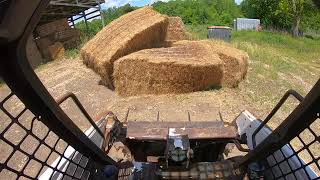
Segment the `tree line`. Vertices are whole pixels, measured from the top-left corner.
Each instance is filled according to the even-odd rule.
[[[216,25],[233,26],[233,20],[238,17],[243,17],[241,10],[237,4],[232,0],[196,0],[198,1],[192,0],[170,0],[172,1],[165,2],[159,1],[151,5],[155,8],[155,9],[161,13],[166,14],[170,16],[180,16],[185,24],[191,24],[195,25],[200,24],[209,24]]]
[[[316,6],[319,0],[243,0],[241,4],[237,5],[234,0],[171,0],[167,2],[159,1],[153,4],[154,9],[161,13],[171,16],[180,16],[185,24],[196,25],[212,25],[233,26],[233,20],[239,17],[256,18],[260,19],[264,28],[292,32],[294,36],[298,35],[300,31],[307,30],[313,30],[320,31],[320,9]],[[130,5],[129,3],[121,7],[111,7],[103,11],[103,17],[106,23],[108,23],[124,14],[125,14],[138,8]],[[89,32],[93,34],[99,31],[102,27],[98,20],[93,20],[90,25]],[[81,21],[77,26],[83,29],[85,24]]]
[[[262,24],[267,28],[273,28],[290,32],[295,36],[299,36],[299,31],[308,30],[320,30],[320,12],[319,7],[320,5],[318,0],[263,0],[244,0],[240,6],[242,11],[246,17],[251,18],[258,18],[262,20]]]

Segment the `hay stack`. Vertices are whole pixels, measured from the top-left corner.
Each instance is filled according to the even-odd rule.
[[[167,16],[162,15],[153,10],[152,7],[146,7],[134,11],[120,17],[109,24],[87,43],[84,46],[81,50],[81,55],[85,64],[92,69],[102,77],[102,82],[109,87],[113,87],[112,79],[113,65],[114,61],[121,57],[141,49],[156,47],[159,43],[163,41],[165,37],[168,20]]]
[[[81,31],[79,29],[71,28],[69,26],[69,28],[62,31],[58,31],[53,34],[54,38],[54,41],[57,41],[62,42],[67,41],[75,37],[80,38]]]
[[[248,66],[248,61],[249,57],[247,53],[238,49],[231,47],[226,44],[224,44],[213,41],[203,40],[205,41],[199,41],[199,43],[202,43],[207,44],[211,46],[211,53],[218,54],[223,63],[223,77],[222,77],[220,85],[222,86],[229,87],[236,87],[244,78],[247,72]],[[174,46],[184,45],[191,42],[189,41],[180,41],[175,43],[172,45]]]
[[[36,40],[36,43],[42,55],[43,59],[52,60],[58,57],[63,54],[64,50],[60,45],[63,44],[64,48],[73,48],[77,47],[80,43],[80,34],[81,34],[80,30],[73,28],[70,27],[68,23],[67,19],[62,19],[44,24],[37,26],[35,31],[38,36]]]
[[[54,59],[52,60],[60,59],[64,57],[65,50],[63,44],[60,42],[55,42],[54,44],[49,46],[46,52],[47,53],[46,56],[50,58],[48,59]]]
[[[169,22],[168,24],[166,36],[165,40],[168,41],[172,41],[187,40],[187,35],[185,29],[184,24],[181,18],[179,17],[169,17],[168,22]]]
[[[177,93],[183,93],[203,90],[212,86],[219,85],[223,74],[223,64],[218,55],[211,52],[211,46],[207,43],[192,41],[187,42],[189,43],[184,42],[175,47],[151,49],[142,50],[123,57],[114,63],[114,82],[115,88],[118,94],[124,96],[129,96],[141,94],[154,94]]]
[[[45,37],[50,35],[56,32],[63,31],[66,29],[69,29],[70,27],[67,19],[61,19],[52,22],[37,26],[36,29],[36,33],[41,37]]]

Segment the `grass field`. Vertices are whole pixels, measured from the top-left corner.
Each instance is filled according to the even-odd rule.
[[[231,45],[247,52],[250,57],[250,62],[249,69],[246,80],[241,84],[237,90],[250,102],[254,103],[256,105],[260,105],[267,109],[271,109],[288,89],[293,89],[305,96],[320,77],[320,39],[294,38],[288,35],[278,33],[268,32],[240,31],[233,31]],[[191,33],[194,39],[207,39],[207,32],[206,25],[202,25],[200,26],[187,26],[187,30]],[[291,98],[277,117],[281,119],[289,113],[297,103],[293,100]],[[277,126],[280,122],[273,122],[272,126]]]
[[[320,39],[297,38],[293,38],[289,35],[267,32],[239,31],[233,31],[231,45],[247,52],[250,57],[250,64],[246,80],[242,82],[236,90],[246,101],[252,103],[252,106],[258,109],[260,114],[267,114],[276,104],[287,90],[293,89],[305,96],[312,87],[320,78]],[[290,98],[268,124],[273,129],[277,127],[289,114],[298,104],[297,100]],[[187,26],[188,31],[192,34],[195,39],[206,39],[207,33],[206,26]],[[304,141],[309,142],[314,138],[306,130],[300,134]],[[295,138],[290,143],[293,147],[298,149],[302,147],[300,142]],[[306,162],[311,162],[310,156],[304,152],[299,155]],[[320,125],[318,120],[313,125],[315,132],[320,132]],[[317,147],[309,149],[316,155],[319,156]],[[319,173],[318,169],[313,167],[316,172]]]

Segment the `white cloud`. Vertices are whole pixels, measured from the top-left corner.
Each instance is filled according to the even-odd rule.
[[[149,0],[151,1],[147,4],[152,4],[159,1],[168,2],[170,0]]]
[[[119,7],[129,3],[129,4],[138,6],[142,6],[155,3],[155,2],[162,1],[167,2],[170,0],[105,0],[105,3],[102,4],[103,9],[106,9],[112,7]]]
[[[129,3],[130,4],[141,1],[142,2],[146,0],[106,0],[104,4],[103,5],[102,4],[103,8],[117,7],[122,6]]]
[[[167,2],[171,0],[105,0],[105,3],[102,4],[102,8],[105,9],[112,7],[119,7],[124,5],[128,3],[132,5],[143,6],[148,4],[152,4],[159,1]],[[235,0],[236,3],[239,4],[244,0]]]
[[[244,0],[235,0],[236,3],[239,4]]]

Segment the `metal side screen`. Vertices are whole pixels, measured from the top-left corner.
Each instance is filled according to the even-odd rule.
[[[280,149],[269,155],[266,160],[266,172],[268,178],[275,179],[285,179],[289,180],[294,179],[319,179],[320,169],[319,162],[320,164],[320,143],[319,139],[320,129],[320,119],[318,114],[318,117],[311,125],[298,135],[294,138],[287,144]]]
[[[0,179],[75,179],[88,179],[96,170],[96,166],[90,158],[83,155],[65,142],[63,137],[59,137],[44,124],[41,121],[41,117],[35,117],[32,112],[27,109],[24,105],[13,93],[9,92],[9,94],[2,97],[0,97],[0,116],[1,120],[0,127],[0,161],[1,165],[0,170]]]

